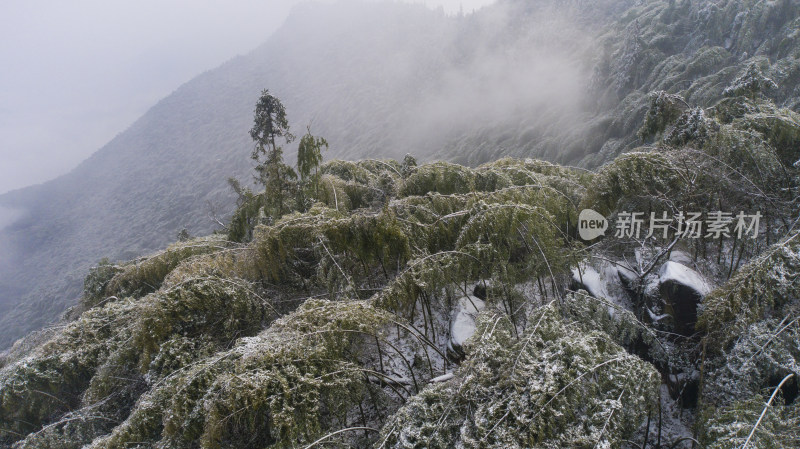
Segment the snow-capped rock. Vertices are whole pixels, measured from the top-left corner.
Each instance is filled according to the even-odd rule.
[[[606,287],[605,281],[599,272],[591,266],[582,266],[582,267],[572,269],[572,279],[577,287],[585,290],[594,297],[607,298],[609,297]]]
[[[712,290],[711,285],[704,277],[694,270],[680,263],[673,261],[667,261],[661,268],[659,272],[659,281],[661,285],[668,283],[676,283],[684,286],[692,290],[702,297],[706,296]]]
[[[676,331],[684,335],[690,335],[694,332],[695,324],[697,320],[697,306],[712,289],[711,285],[704,277],[694,270],[674,261],[668,261],[660,268],[658,280],[660,293],[666,304],[668,310],[675,321]]]
[[[632,307],[625,291],[627,284],[622,281],[621,277],[623,272],[626,274],[633,272],[617,264],[604,262],[594,266],[590,266],[586,264],[581,264],[579,268],[572,269],[572,285],[569,287],[573,290],[583,289],[587,291],[591,296],[609,301],[622,308],[629,309]],[[614,317],[616,307],[610,305],[609,312]]]
[[[687,252],[678,250],[675,250],[670,253],[669,258],[670,261],[676,262],[685,266],[693,266],[693,259],[691,255]]]
[[[450,337],[448,349],[457,353],[461,353],[461,349],[465,341],[475,333],[476,329],[476,324],[475,319],[478,313],[485,308],[485,302],[476,296],[464,296],[458,300],[456,308],[454,310],[450,328]]]

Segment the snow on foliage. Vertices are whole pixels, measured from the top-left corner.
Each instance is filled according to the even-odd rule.
[[[437,169],[379,161],[329,163],[322,168],[322,202],[275,220],[241,221],[240,236],[250,236],[250,242],[235,243],[218,236],[178,243],[163,252],[126,265],[102,265],[89,276],[83,313],[44,344],[6,364],[0,384],[0,429],[4,443],[18,441],[22,447],[35,447],[68,440],[79,446],[124,447],[127,442],[142,441],[180,447],[197,444],[207,447],[248,445],[251,439],[286,448],[298,441],[309,443],[331,431],[355,424],[378,428],[389,413],[449,368],[445,352],[450,333],[446,327],[453,301],[465,294],[461,286],[482,279],[495,279],[500,286],[537,276],[543,279],[566,272],[572,249],[566,244],[566,221],[575,216],[586,175],[539,161],[504,160],[475,169],[461,168],[461,172],[474,174],[475,189],[453,194],[422,192],[423,196],[398,196],[404,173],[433,172]],[[513,289],[491,288],[493,308],[518,309],[524,299]],[[343,432],[340,438],[363,446],[377,435]],[[434,179],[431,190],[448,192],[452,176]],[[335,177],[336,192],[324,192],[324,177]]]
[[[750,325],[767,317],[780,317],[797,310],[800,287],[800,278],[797,274],[800,270],[800,237],[796,233],[782,242],[773,245],[762,254],[743,267],[726,283],[706,297],[698,325],[709,333],[715,336],[714,347],[724,347],[732,340],[736,338]]]
[[[409,401],[383,428],[382,440],[385,447],[404,448],[493,447],[528,448],[601,446],[612,447],[620,445],[645,417],[657,394],[658,375],[651,366],[628,354],[601,332],[588,332],[563,320],[553,304],[539,309],[529,320],[531,326],[516,339],[512,325],[505,316],[488,313],[482,315],[467,359],[455,374],[454,379],[428,387]]]
[[[746,436],[763,408],[758,405],[776,386],[775,379],[798,370],[798,245],[784,217],[796,217],[797,170],[784,162],[795,161],[796,115],[761,99],[733,96],[708,109],[688,107],[674,94],[654,94],[654,132],[664,134],[655,147],[624,154],[595,173],[533,160],[502,159],[473,168],[443,162],[419,165],[412,161],[332,161],[320,167],[319,184],[288,214],[266,217],[263,193],[244,192],[227,234],[180,242],[150,257],[124,264],[102,263],[87,276],[83,301],[59,327],[19,345],[0,367],[0,445],[23,447],[128,447],[131,443],[165,447],[298,447],[319,443],[334,447],[619,447],[656,444],[678,447],[692,424],[707,447],[719,447]],[[761,209],[768,229],[756,239],[711,242],[707,240],[605,239],[588,247],[576,239],[575,225],[579,211],[588,206],[608,217],[625,210],[718,210],[733,207]],[[754,435],[756,444],[797,445],[797,382],[785,384]],[[659,283],[683,285],[704,298],[697,330],[680,333],[668,318],[668,303],[659,294]],[[625,62],[636,61],[648,54],[633,23]],[[626,65],[625,83],[636,83],[635,65]],[[706,49],[711,65],[721,51]],[[713,292],[706,278],[724,282]],[[670,258],[690,262],[698,273]]]
[[[769,90],[778,88],[778,85],[770,78],[765,76],[757,64],[750,64],[744,73],[734,80],[732,84],[725,88],[723,92],[723,96],[745,96],[753,98],[758,95]]]

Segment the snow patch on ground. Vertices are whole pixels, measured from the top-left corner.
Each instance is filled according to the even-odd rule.
[[[433,383],[438,383],[445,382],[453,378],[454,378],[454,374],[451,372],[445,374],[431,379],[430,382]]]
[[[572,270],[572,279],[586,289],[588,293],[597,298],[603,298],[622,308],[631,310],[632,306],[623,286],[620,280],[620,276],[627,276],[633,272],[615,264],[607,262],[604,262],[596,266],[590,266],[582,263],[579,267]],[[609,311],[612,316],[616,315],[614,307],[609,307]]]
[[[572,278],[583,286],[592,296],[602,298],[608,298],[609,296],[606,286],[606,282],[603,276],[595,269],[592,266],[584,266],[572,269]]]
[[[636,445],[628,445],[627,448],[640,447],[646,433],[648,437],[647,447],[672,447],[676,449],[689,449],[693,446],[691,440],[684,440],[692,437],[691,423],[694,422],[694,416],[691,410],[681,409],[677,402],[670,397],[668,387],[662,383],[660,390],[661,405],[660,412],[656,411],[651,415],[649,423],[649,433],[647,429],[647,421],[643,422],[640,428],[631,439]],[[675,442],[684,439],[680,444]]]

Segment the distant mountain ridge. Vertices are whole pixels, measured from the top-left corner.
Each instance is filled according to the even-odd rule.
[[[721,98],[723,89],[750,64],[759,64],[781,87],[771,94],[777,104],[797,110],[800,106],[800,36],[800,2],[724,1],[713,2],[608,0],[600,2],[504,1],[464,17],[449,17],[421,6],[369,3],[298,6],[281,29],[259,48],[196,77],[167,97],[72,172],[51,182],[0,195],[0,205],[25,211],[23,217],[0,232],[0,250],[11,257],[0,263],[0,349],[29,331],[53,321],[81,294],[86,269],[103,257],[113,260],[134,258],[163,247],[184,227],[193,235],[204,235],[217,227],[208,212],[226,217],[234,203],[225,181],[230,175],[246,181],[251,175],[249,130],[253,107],[261,89],[268,88],[285,103],[294,132],[301,133],[307,124],[332,144],[324,158],[398,157],[410,152],[424,160],[440,158],[473,165],[507,155],[542,158],[567,164],[597,166],[644,142],[637,136],[654,89],[680,93],[691,103],[706,107]],[[287,149],[287,161],[294,162],[293,148]]]
[[[114,260],[140,256],[164,246],[184,227],[194,235],[207,233],[217,226],[208,216],[210,201],[222,217],[231,211],[233,196],[225,181],[232,175],[247,180],[251,175],[249,130],[253,107],[261,89],[268,87],[287,102],[291,122],[298,133],[309,120],[308,104],[320,101],[311,91],[290,92],[299,87],[293,73],[313,73],[316,68],[311,56],[304,53],[315,46],[301,33],[294,35],[298,25],[310,30],[334,18],[326,33],[342,36],[353,29],[354,11],[367,15],[359,18],[362,25],[372,23],[375,15],[407,28],[385,33],[395,46],[407,46],[403,37],[422,19],[434,22],[428,27],[449,20],[424,8],[401,5],[352,5],[342,8],[320,6],[300,8],[270,40],[247,56],[237,57],[181,86],[73,171],[50,182],[0,195],[0,205],[24,210],[24,216],[0,233],[0,246],[13,256],[0,272],[0,330],[0,347],[7,346],[16,338],[55,319],[82,291],[82,280],[87,268],[104,256]],[[314,128],[339,148],[338,143],[357,133],[355,126],[346,126],[362,111],[351,103],[348,115],[338,114],[340,122]],[[273,55],[291,44],[299,56],[272,64]],[[331,88],[354,89],[343,85],[349,75],[343,69],[338,84],[331,82]],[[374,144],[361,141],[352,146],[366,154]],[[353,128],[335,135],[326,131],[331,127]],[[338,150],[335,156],[345,156],[357,150]],[[366,80],[350,81],[366,90]],[[403,20],[402,15],[411,16],[415,20]],[[334,157],[334,150],[324,156]]]

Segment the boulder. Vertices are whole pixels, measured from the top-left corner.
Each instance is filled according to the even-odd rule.
[[[579,268],[574,268],[572,271],[572,283],[569,287],[573,290],[577,290],[582,289],[589,293],[592,297],[609,298],[609,295],[607,291],[605,279],[603,277],[596,269],[590,266],[582,266]]]
[[[675,329],[677,333],[688,336],[694,334],[698,306],[706,295],[711,291],[711,285],[704,277],[694,270],[678,262],[668,261],[661,268],[659,272],[659,290],[666,305],[667,312],[672,316],[675,322]]]
[[[603,262],[594,266],[582,264],[577,268],[572,268],[570,287],[570,291],[585,290],[591,297],[606,299],[618,307],[609,306],[609,313],[614,317],[617,307],[632,310],[632,304],[629,297],[629,284],[622,280],[624,275],[636,276],[631,271],[620,264]]]
[[[448,350],[456,355],[463,355],[463,346],[467,339],[475,333],[476,329],[476,318],[478,313],[485,308],[485,302],[476,296],[464,296],[459,299],[453,313],[450,328],[450,339],[448,343]]]

